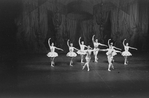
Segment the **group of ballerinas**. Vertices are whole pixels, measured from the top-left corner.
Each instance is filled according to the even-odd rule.
[[[91,55],[93,51],[94,57],[94,61],[97,62],[98,62],[98,58],[97,56],[99,51],[108,51],[106,52],[108,63],[109,63],[108,66],[108,71],[111,71],[111,66],[114,70],[113,61],[114,63],[114,56],[118,55],[117,54],[117,53],[121,53],[121,55],[124,56],[124,65],[127,65],[128,63],[128,56],[132,56],[132,55],[129,51],[129,49],[133,49],[137,50],[137,48],[131,47],[130,47],[128,43],[125,44],[126,39],[123,40],[124,51],[122,53],[121,50],[121,49],[114,46],[113,47],[113,42],[109,42],[112,40],[110,38],[108,41],[108,46],[104,44],[99,43],[98,40],[99,39],[94,39],[95,35],[93,35],[92,38],[92,40],[94,48],[91,48],[89,44],[87,47],[84,43],[84,41],[81,41],[81,37],[80,37],[78,42],[79,42],[80,49],[75,48],[73,45],[73,43],[70,43],[68,39],[67,42],[67,43],[69,50],[69,52],[65,55],[71,58],[70,63],[70,64],[68,65],[73,66],[73,58],[77,56],[78,53],[81,57],[81,63],[84,63],[82,70],[86,67],[87,67],[87,71],[89,71],[90,70],[89,65],[91,59]],[[50,42],[51,38],[48,39],[48,44],[50,48],[51,51],[46,55],[51,58],[51,66],[54,67],[54,58],[58,56],[58,53],[55,52],[55,48],[56,49],[63,51],[63,49],[59,48],[54,46],[54,44],[53,42],[50,46]],[[100,50],[99,45],[102,46],[109,47],[106,49],[101,49]],[[85,59],[86,61],[85,63],[83,62],[84,58],[85,55]],[[77,50],[77,52],[74,52],[74,50]]]

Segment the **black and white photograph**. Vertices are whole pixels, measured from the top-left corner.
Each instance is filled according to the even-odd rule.
[[[149,98],[149,0],[0,0],[0,98]]]

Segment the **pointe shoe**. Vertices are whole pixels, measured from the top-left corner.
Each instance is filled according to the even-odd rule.
[[[95,62],[98,62],[96,59]]]
[[[89,71],[90,71],[90,69],[86,70]]]
[[[82,70],[84,70],[85,66],[83,66]]]
[[[114,66],[111,67],[114,69]]]
[[[108,71],[111,71],[109,68]]]
[[[128,60],[127,63],[128,65]]]
[[[84,63],[82,60],[81,63]]]
[[[55,67],[52,65],[51,63],[51,67]]]

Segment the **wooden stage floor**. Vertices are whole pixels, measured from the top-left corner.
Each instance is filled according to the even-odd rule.
[[[56,63],[54,69],[50,65],[50,59],[44,54],[28,55],[18,56],[17,60],[13,60],[9,59],[10,60],[1,61],[0,72],[0,98],[149,98],[149,57],[147,53],[142,53],[138,54],[138,53],[133,54],[133,56],[129,58],[129,64],[124,66],[123,62],[123,58],[120,54],[115,57],[114,68],[110,73],[107,69],[108,65],[107,60],[105,53],[99,53],[98,57],[99,59],[98,63],[93,62],[93,56],[90,65],[90,70],[88,73],[87,69],[82,70],[83,64],[80,63],[80,56],[77,56],[74,60],[73,67],[69,66],[69,60],[71,59],[62,54],[54,60]]]

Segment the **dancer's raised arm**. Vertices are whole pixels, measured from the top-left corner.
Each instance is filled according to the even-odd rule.
[[[78,41],[79,43],[79,45],[81,45],[80,40],[81,40],[81,36]]]
[[[110,46],[110,40],[112,39],[109,39],[108,42],[108,46]]]
[[[48,42],[49,47],[50,47],[50,43],[51,37],[50,39],[49,37]]]
[[[121,50],[121,49],[114,46],[112,47],[119,50]]]
[[[107,45],[99,43],[97,43],[101,46],[107,46]]]
[[[123,42],[123,46],[125,46],[125,43],[126,39],[124,39]]]
[[[70,47],[69,44],[69,40],[68,38],[67,43],[68,47]]]
[[[94,36],[93,34],[92,39],[93,44],[95,42],[94,39],[95,35]]]

